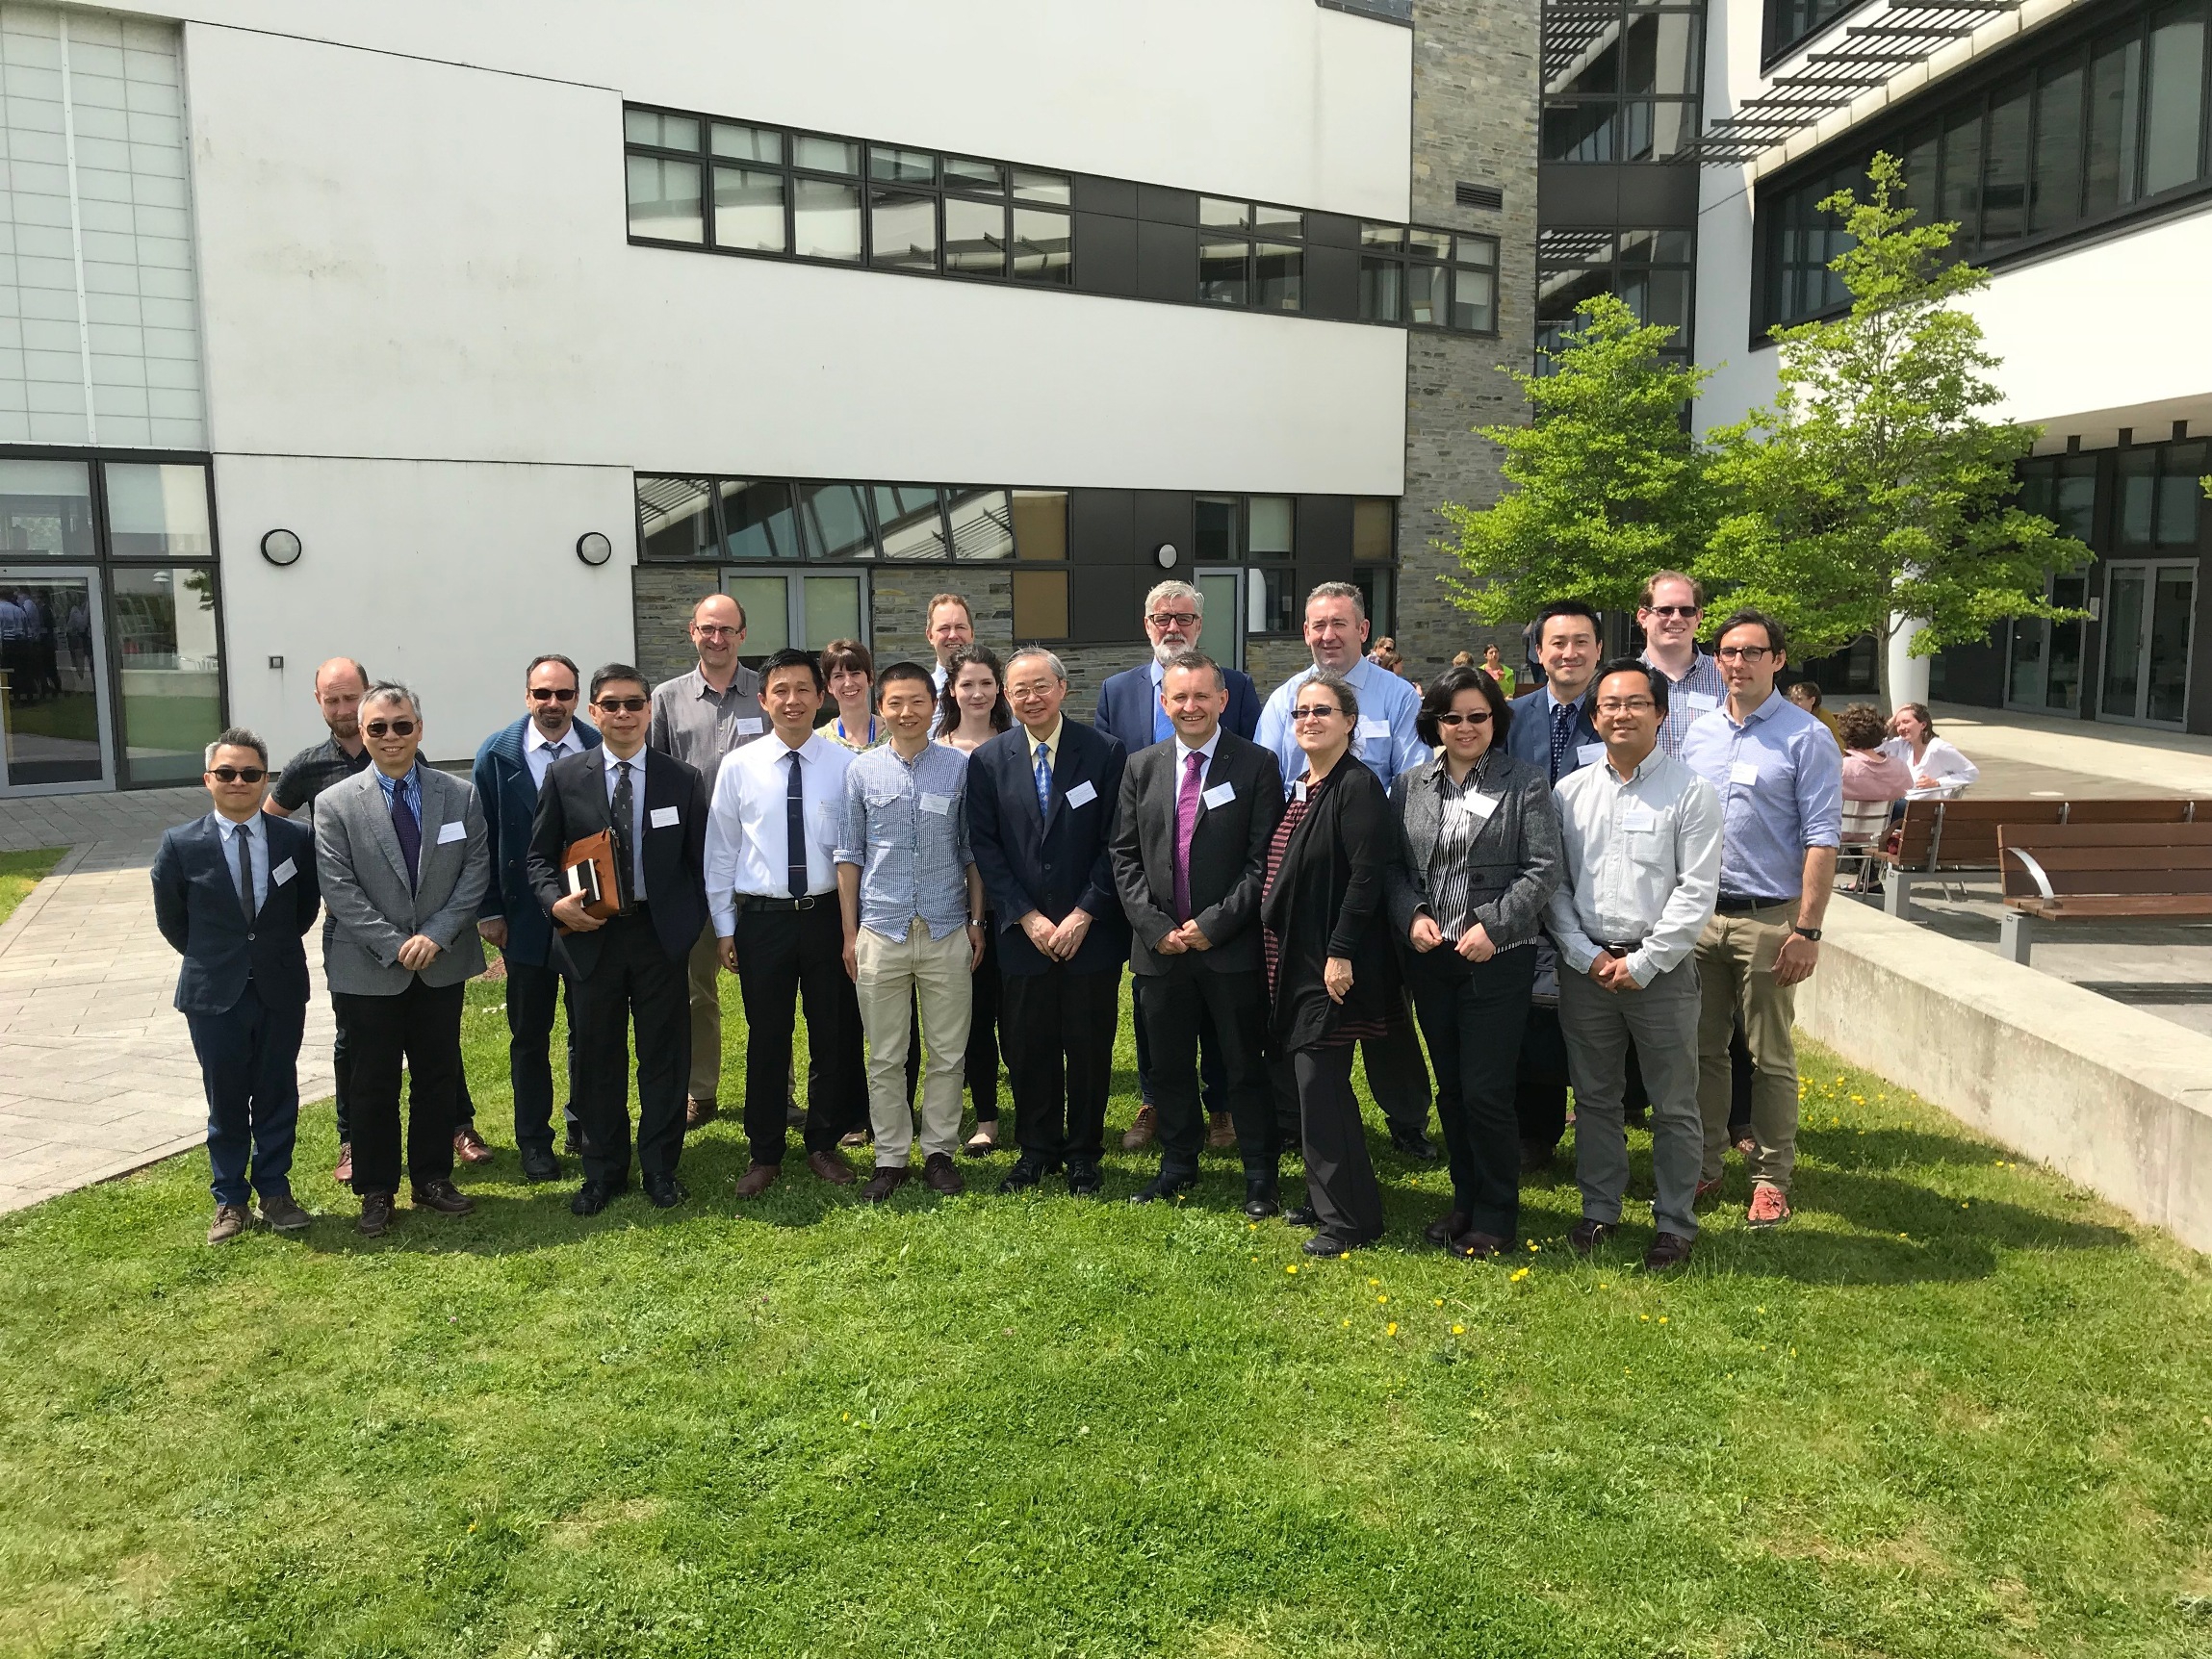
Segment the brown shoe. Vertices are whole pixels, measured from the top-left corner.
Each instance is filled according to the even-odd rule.
[[[332,1174],[333,1181],[341,1185],[349,1185],[352,1178],[352,1152],[349,1142],[341,1142],[338,1149],[338,1156]]]
[[[1237,1136],[1231,1114],[1225,1111],[1218,1111],[1210,1114],[1206,1145],[1209,1149],[1219,1151],[1234,1148],[1237,1144]]]
[[[219,1204],[206,1237],[206,1242],[212,1246],[230,1242],[247,1231],[251,1218],[247,1206],[232,1204]]]
[[[1611,1241],[1616,1230],[1615,1225],[1585,1217],[1577,1224],[1569,1234],[1569,1243],[1578,1255],[1586,1258],[1598,1248]]]
[[[263,1220],[273,1230],[280,1233],[302,1231],[310,1226],[311,1216],[289,1193],[262,1196],[261,1207]]]
[[[852,1186],[857,1179],[850,1167],[832,1151],[818,1150],[809,1154],[807,1161],[809,1168],[821,1180],[836,1186]]]
[[[1131,1126],[1122,1138],[1121,1145],[1124,1150],[1139,1150],[1152,1143],[1156,1136],[1158,1126],[1157,1108],[1145,1103],[1140,1109]]]
[[[1447,1245],[1451,1240],[1467,1233],[1471,1225],[1471,1217],[1467,1212],[1454,1210],[1424,1228],[1424,1237],[1429,1243],[1439,1246]]]
[[[494,1155],[493,1150],[482,1138],[472,1123],[458,1128],[453,1136],[454,1151],[457,1158],[470,1164],[480,1164],[490,1161]]]
[[[945,1196],[960,1195],[965,1191],[965,1182],[948,1154],[939,1153],[929,1155],[924,1161],[923,1181],[933,1191]]]
[[[1448,1247],[1452,1254],[1466,1259],[1489,1259],[1499,1257],[1507,1250],[1508,1241],[1495,1236],[1470,1231],[1451,1240]]]
[[[720,1115],[717,1102],[711,1098],[688,1097],[685,1110],[685,1126],[687,1130],[699,1128],[716,1119]]]
[[[450,1180],[440,1179],[412,1185],[412,1199],[415,1207],[431,1209],[445,1214],[458,1216],[472,1213],[476,1208],[473,1199],[460,1191]]]
[[[861,1196],[872,1204],[881,1204],[888,1200],[910,1178],[910,1170],[903,1166],[878,1166],[873,1175],[861,1188]]]
[[[753,1199],[762,1194],[778,1178],[781,1166],[775,1163],[754,1162],[735,1184],[735,1195],[740,1199]]]
[[[871,1144],[873,1138],[871,1130],[864,1127],[850,1131],[839,1139],[839,1146],[856,1148]]]
[[[395,1219],[395,1195],[390,1193],[371,1193],[362,1195],[360,1215],[356,1229],[362,1236],[372,1238],[379,1237],[386,1233]]]
[[[1660,1273],[1683,1267],[1692,1255],[1692,1239],[1661,1230],[1644,1257],[1643,1267],[1646,1272]]]

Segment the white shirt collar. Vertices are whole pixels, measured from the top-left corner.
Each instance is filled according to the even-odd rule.
[[[603,744],[601,748],[604,769],[612,774],[624,758],[615,753],[611,745]],[[629,758],[634,772],[642,776],[646,766],[647,750],[642,748],[636,753]]]
[[[580,749],[573,723],[558,741],[548,741],[533,721],[526,720],[526,753],[535,750],[545,750],[558,753],[569,749],[572,743]]]
[[[1217,724],[1214,733],[1205,744],[1195,750],[1185,743],[1178,729],[1175,741],[1178,752],[1178,768],[1187,767],[1189,756],[1194,753],[1202,754],[1206,757],[1209,768],[1219,745],[1223,727]]]

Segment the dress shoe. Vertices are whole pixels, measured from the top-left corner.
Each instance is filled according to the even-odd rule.
[[[450,1180],[440,1179],[424,1183],[415,1183],[412,1187],[412,1199],[415,1207],[431,1209],[445,1214],[458,1216],[472,1213],[476,1208],[473,1199],[459,1190]]]
[[[1102,1190],[1102,1176],[1098,1164],[1087,1159],[1069,1159],[1066,1167],[1066,1178],[1069,1194],[1073,1197],[1097,1197]]]
[[[1147,1204],[1158,1200],[1171,1198],[1195,1189],[1196,1176],[1189,1174],[1163,1171],[1151,1182],[1132,1195],[1131,1202],[1137,1204]]]
[[[883,1204],[910,1180],[910,1170],[903,1166],[885,1165],[877,1168],[872,1177],[861,1187],[861,1196],[871,1204]]]
[[[687,1097],[684,1121],[686,1130],[696,1129],[715,1120],[719,1114],[718,1104],[711,1098]]]
[[[1366,1247],[1374,1239],[1344,1238],[1326,1232],[1317,1234],[1300,1246],[1304,1254],[1317,1257],[1337,1257]]]
[[[1618,1224],[1605,1222],[1584,1216],[1570,1232],[1569,1243],[1579,1256],[1587,1258],[1598,1248],[1612,1241]]]
[[[1439,1219],[1428,1224],[1424,1230],[1424,1238],[1431,1244],[1441,1246],[1467,1232],[1473,1223],[1469,1212],[1453,1210]]]
[[[1284,1213],[1283,1218],[1288,1226],[1310,1229],[1317,1228],[1321,1225],[1318,1212],[1309,1204],[1302,1204],[1293,1208]]]
[[[490,1161],[494,1155],[493,1150],[483,1139],[473,1123],[464,1125],[455,1131],[453,1140],[455,1156],[469,1164],[480,1164]]]
[[[1142,1105],[1130,1128],[1123,1136],[1121,1143],[1123,1150],[1132,1151],[1139,1150],[1152,1143],[1156,1136],[1158,1128],[1158,1116],[1156,1108],[1148,1102]]]
[[[759,1196],[779,1177],[781,1165],[775,1163],[754,1162],[735,1184],[735,1196],[740,1199],[752,1199]]]
[[[832,1151],[818,1150],[809,1154],[807,1161],[810,1170],[822,1180],[835,1186],[852,1186],[857,1179],[851,1168]]]
[[[939,1195],[954,1196],[965,1193],[965,1183],[950,1155],[942,1153],[933,1153],[925,1159],[922,1174],[924,1184]]]
[[[360,1235],[371,1238],[380,1237],[388,1231],[396,1218],[395,1195],[391,1193],[370,1193],[362,1195],[360,1215],[357,1224],[357,1230]]]
[[[311,1225],[311,1215],[288,1193],[263,1194],[261,1206],[263,1219],[273,1231],[284,1233],[303,1231]]]
[[[1553,1166],[1555,1147],[1534,1142],[1523,1141],[1521,1145],[1520,1170],[1523,1175],[1532,1175],[1549,1171]]]
[[[1452,1254],[1464,1259],[1475,1260],[1494,1259],[1505,1253],[1509,1241],[1493,1235],[1470,1231],[1451,1240],[1448,1247]]]
[[[858,1148],[871,1144],[873,1139],[872,1131],[864,1126],[851,1131],[841,1136],[838,1144],[843,1147]]]
[[[206,1237],[207,1244],[214,1245],[227,1243],[242,1236],[249,1229],[251,1218],[247,1206],[241,1204],[219,1204]]]
[[[1248,1185],[1243,1211],[1247,1218],[1255,1221],[1271,1217],[1282,1212],[1276,1188],[1271,1184],[1261,1185]]]
[[[581,1158],[588,1155],[592,1149],[589,1137],[582,1133],[579,1127],[572,1123],[567,1129],[562,1149],[566,1156]]]
[[[1042,1161],[1025,1152],[1019,1157],[999,1185],[998,1190],[1003,1194],[1013,1194],[1038,1187],[1047,1171]]]
[[[1440,1155],[1436,1144],[1425,1132],[1402,1130],[1394,1127],[1391,1131],[1391,1142],[1394,1148],[1403,1155],[1424,1161],[1436,1161]]]
[[[1208,1149],[1219,1151],[1232,1149],[1237,1145],[1237,1137],[1232,1115],[1226,1111],[1209,1112],[1209,1124],[1206,1144]]]
[[[1646,1272],[1660,1273],[1670,1271],[1685,1265],[1691,1256],[1693,1240],[1662,1230],[1658,1235],[1643,1260],[1643,1267]]]
[[[339,1146],[337,1158],[332,1173],[332,1180],[341,1185],[349,1185],[352,1178],[352,1155],[350,1143],[342,1141]]]
[[[673,1174],[643,1176],[642,1186],[646,1198],[657,1209],[672,1209],[689,1198],[688,1188]]]
[[[788,1101],[785,1107],[785,1123],[787,1128],[803,1130],[805,1126],[807,1117],[806,1110],[793,1101]]]
[[[562,1172],[561,1164],[549,1146],[532,1145],[522,1149],[520,1155],[522,1170],[527,1182],[541,1183],[558,1180]]]
[[[587,1217],[601,1212],[622,1189],[618,1185],[610,1181],[586,1178],[571,1200],[570,1207],[572,1213],[580,1217]]]

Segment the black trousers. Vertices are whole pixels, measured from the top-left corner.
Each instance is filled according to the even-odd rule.
[[[629,1179],[631,1136],[628,1104],[630,1040],[634,1028],[638,1093],[637,1161],[644,1176],[674,1175],[682,1155],[691,1053],[688,957],[670,957],[660,943],[644,906],[629,915],[612,917],[599,932],[600,951],[591,974],[575,979],[569,992],[572,1031],[575,1034],[575,1097],[586,1148],[581,1157],[586,1178],[623,1186]]]
[[[1079,974],[1057,962],[1042,973],[1005,977],[999,986],[1018,1146],[1022,1153],[1055,1168],[1069,1159],[1097,1162],[1103,1153],[1104,1127],[1119,1010],[1119,965]],[[984,979],[980,969],[976,977],[979,993]]]
[[[1199,1034],[1199,1064],[1201,1091],[1204,1108],[1209,1114],[1226,1110],[1226,1075],[1218,1039],[1213,1031],[1210,1017],[1201,1006]],[[1156,1106],[1149,1043],[1144,1020],[1138,1018],[1133,1021],[1140,1094],[1142,1104]]]
[[[335,1126],[338,1141],[346,1144],[351,1140],[349,1109],[351,1052],[345,1010],[334,992],[333,1085]],[[453,1108],[453,1129],[473,1124],[476,1115],[464,1069],[457,1079]],[[415,1085],[410,1072],[409,1089],[410,1109]],[[510,992],[510,1024],[513,1017]]]
[[[998,1085],[1002,1045],[1006,1049],[1011,1071],[1013,1043],[1001,1031],[1002,999],[995,921],[986,916],[984,957],[972,974],[971,1022],[965,1059],[965,1082],[978,1123],[995,1122],[999,1115]],[[915,1081],[911,1072],[919,1045],[910,1044],[909,1095],[912,1099]]]
[[[402,1059],[410,1080],[405,1143],[405,1170],[415,1185],[451,1177],[457,1090],[462,1070],[460,1035],[466,983],[432,988],[415,975],[401,992],[389,996],[333,993],[349,1048],[349,1124],[353,1157],[352,1190],[358,1194],[397,1194],[401,1168],[400,1080]]]
[[[1384,1229],[1381,1193],[1367,1148],[1361,1112],[1350,1084],[1353,1046],[1348,1042],[1292,1051],[1287,1063],[1299,1101],[1308,1201],[1319,1218],[1320,1232],[1350,1243],[1364,1243],[1379,1237]]]
[[[553,1143],[552,1118],[554,1091],[550,1057],[550,1036],[564,990],[563,976],[551,966],[531,966],[507,957],[506,1011],[510,1034],[509,1056],[513,1096],[515,1139],[518,1149],[536,1147],[551,1151]],[[566,1119],[576,1123],[577,1020],[573,988],[565,994],[570,1016],[566,1048],[568,1104],[563,1108]]]
[[[748,1025],[743,1123],[755,1163],[781,1164],[786,1145],[785,1114],[796,1016],[803,1003],[810,1042],[807,1116],[802,1142],[809,1153],[833,1149],[846,1131],[866,1120],[866,1092],[860,1016],[854,985],[844,969],[842,921],[836,896],[825,896],[809,910],[753,910],[740,902],[733,933],[741,993]]]
[[[1276,1130],[1265,1055],[1267,1006],[1265,970],[1222,973],[1204,966],[1196,953],[1168,958],[1165,973],[1137,976],[1138,1011],[1147,1028],[1153,1064],[1163,1174],[1196,1175],[1206,1124],[1200,1098],[1197,1054],[1201,1010],[1211,1016],[1227,1079],[1226,1092],[1247,1184],[1275,1187],[1281,1145]]]
[[[1535,952],[1524,948],[1505,951],[1480,963],[1428,963],[1424,957],[1408,960],[1407,973],[1423,1033],[1437,1072],[1437,1108],[1453,1185],[1453,1209],[1470,1216],[1470,1230],[1510,1240],[1517,1235],[1521,1128],[1518,1112],[1517,1076],[1525,1034],[1530,1030]],[[1556,1010],[1548,1010],[1555,1038],[1559,1034]]]
[[[1385,1037],[1362,1039],[1359,1045],[1362,1063],[1372,1094],[1394,1134],[1409,1136],[1426,1134],[1431,1103],[1430,1077],[1411,1020],[1394,1021]]]

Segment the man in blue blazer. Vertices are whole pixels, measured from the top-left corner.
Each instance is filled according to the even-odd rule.
[[[1128,755],[1168,739],[1174,731],[1162,707],[1160,692],[1164,664],[1178,652],[1196,649],[1203,625],[1203,597],[1193,585],[1176,579],[1156,584],[1145,597],[1143,623],[1153,649],[1152,660],[1111,676],[1102,684],[1093,725],[1118,740]],[[1210,1120],[1210,1143],[1218,1149],[1236,1144],[1226,1104],[1225,1073],[1207,1017],[1201,1012],[1200,1045],[1202,1094]],[[1223,666],[1230,702],[1219,725],[1241,738],[1252,739],[1261,718],[1262,702],[1248,674]],[[1157,1124],[1148,1042],[1143,1019],[1135,1022],[1141,1110],[1122,1145],[1136,1150],[1152,1141]]]
[[[552,957],[553,926],[530,883],[526,862],[538,798],[547,770],[556,760],[599,748],[603,738],[590,725],[576,718],[581,679],[574,661],[555,652],[535,657],[526,672],[526,715],[484,741],[476,757],[472,778],[484,813],[493,871],[476,925],[480,936],[502,952],[507,977],[506,1005],[516,1141],[526,1180],[540,1182],[559,1179],[562,1170],[553,1148],[552,1115],[553,1088],[549,1057],[550,1037],[562,978]],[[573,1144],[577,1135],[574,1107],[575,1024],[572,1005],[568,1055],[570,1102],[563,1108]]]
[[[1117,739],[1062,716],[1068,684],[1065,668],[1053,651],[1030,647],[1008,660],[1004,687],[1018,725],[973,752],[966,795],[969,845],[997,926],[1001,1028],[1010,1064],[1019,1156],[1000,1188],[1009,1193],[1035,1187],[1050,1171],[1063,1168],[1072,1196],[1097,1195],[1119,1004],[1119,971],[1129,953],[1129,933],[1108,857],[1126,752]]]
[[[206,748],[204,779],[215,808],[208,815],[166,831],[151,869],[157,926],[184,958],[173,1004],[187,1017],[209,1107],[208,1142],[216,1212],[207,1242],[227,1243],[251,1225],[250,1193],[259,1192],[263,1220],[280,1233],[305,1229],[311,1218],[291,1195],[290,1179],[299,1104],[296,1066],[310,984],[302,938],[321,911],[314,836],[307,827],[261,811],[268,777],[268,747],[252,730],[231,727]]]

